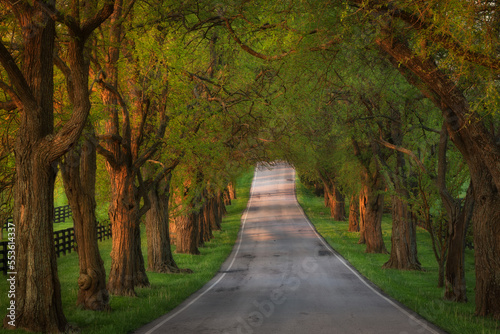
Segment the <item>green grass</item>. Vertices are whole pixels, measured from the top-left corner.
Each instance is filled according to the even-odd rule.
[[[138,297],[126,297],[112,296],[110,303],[112,312],[96,312],[80,310],[75,305],[78,288],[77,284],[78,272],[78,259],[75,253],[59,258],[58,266],[63,298],[63,306],[66,317],[70,323],[80,328],[82,334],[93,334],[126,333],[138,328],[157,318],[171,310],[204,285],[215,275],[224,261],[230,253],[235,242],[240,226],[241,215],[247,204],[253,173],[251,170],[239,179],[237,185],[238,199],[233,201],[231,206],[227,207],[228,212],[222,224],[222,231],[214,231],[214,238],[200,249],[201,255],[174,254],[175,259],[180,268],[189,268],[193,270],[193,274],[167,274],[147,273],[152,287],[136,289]],[[108,274],[110,267],[111,239],[100,243],[100,251]],[[1,279],[0,284],[0,309],[5,310],[8,304],[6,279]],[[143,236],[143,253],[147,264],[146,238]],[[8,331],[8,333],[26,333],[23,331]]]
[[[418,257],[424,269],[423,271],[402,271],[390,269],[382,269],[382,265],[389,259],[389,255],[363,253],[366,246],[357,244],[359,233],[348,232],[348,223],[333,221],[329,216],[329,209],[324,207],[324,202],[322,198],[315,197],[313,193],[298,182],[297,187],[297,196],[300,204],[311,221],[325,240],[346,259],[362,274],[378,286],[389,295],[407,306],[427,319],[450,333],[464,334],[491,333],[500,333],[499,327],[500,323],[488,318],[482,318],[474,316],[475,303],[474,296],[475,281],[473,251],[466,250],[466,278],[468,303],[454,303],[442,300],[444,292],[442,288],[437,288],[438,273],[437,264],[432,251],[430,238],[428,232],[419,228],[417,232],[418,252]],[[390,216],[384,216],[382,226],[384,241],[386,246],[390,252],[391,220]]]

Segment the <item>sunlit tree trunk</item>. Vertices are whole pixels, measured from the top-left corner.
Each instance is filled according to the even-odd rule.
[[[198,218],[199,212],[195,211],[190,211],[182,216],[176,218],[176,253],[180,253],[193,254],[195,255],[200,254],[198,247],[199,243],[199,220]]]
[[[358,232],[360,231],[359,214],[359,195],[355,193],[353,193],[350,198],[349,209],[349,224],[348,231],[351,232]]]
[[[362,171],[362,187],[360,201],[360,220],[364,229],[364,239],[366,246],[365,253],[387,253],[387,251],[382,236],[382,231],[381,224],[384,202],[384,183],[378,172],[373,175],[369,175],[368,171]]]
[[[135,175],[127,170],[128,166],[122,166],[118,168],[108,167],[108,172],[110,176],[111,192],[111,201],[109,209],[109,215],[113,233],[111,257],[112,261],[108,284],[108,288],[109,292],[115,295],[135,296],[134,286],[137,280],[137,258],[136,260],[137,244],[136,229],[138,228],[137,205],[134,197],[135,189]]]
[[[95,203],[96,163],[96,151],[94,145],[87,139],[82,146],[75,147],[67,153],[64,162],[60,163],[66,193],[72,212],[77,250],[79,261],[80,274],[78,280],[78,288],[77,305],[90,310],[110,310],[109,295],[106,286],[106,274],[101,256],[99,252],[97,234],[97,221],[95,213],[96,201]],[[93,131],[89,131],[89,135],[93,136]]]

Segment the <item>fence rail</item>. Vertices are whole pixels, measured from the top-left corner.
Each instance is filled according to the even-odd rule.
[[[67,218],[72,217],[72,213],[71,208],[68,204],[63,206],[55,207],[54,210],[54,218],[53,223],[64,223],[66,219]],[[4,229],[9,223],[12,224],[13,222],[13,217],[10,217],[5,220],[3,227]]]
[[[74,228],[68,228],[68,229],[56,231],[54,233],[54,247],[58,258],[61,254],[65,255],[70,253],[76,249],[76,244],[74,232]],[[8,247],[9,241],[2,241],[0,244],[0,271],[7,275],[8,269]],[[97,227],[97,232],[98,240],[101,241],[108,239],[112,237],[111,225],[100,225],[100,223]]]

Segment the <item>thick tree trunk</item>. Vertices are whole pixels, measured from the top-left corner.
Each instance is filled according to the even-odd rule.
[[[498,260],[498,254],[500,254],[500,195],[497,188],[493,183],[490,172],[487,169],[473,168],[471,174],[474,196],[474,207],[472,219],[474,223],[474,234],[476,278],[476,313],[480,316],[492,315],[495,319],[500,319],[500,264]],[[500,173],[500,169],[495,172]]]
[[[61,298],[61,290],[58,276],[57,263],[53,238],[53,199],[55,172],[53,166],[47,164],[45,158],[38,153],[33,152],[26,139],[30,135],[20,129],[16,146],[16,186],[14,220],[16,236],[15,248],[16,252],[16,268],[12,267],[9,271],[18,273],[7,275],[16,283],[15,313],[15,319],[9,318],[9,313],[4,320],[4,325],[8,328],[22,328],[30,331],[55,333],[66,331],[67,321],[63,313]]]
[[[200,254],[198,247],[199,242],[198,237],[199,239],[199,220],[198,218],[199,212],[193,212],[191,211],[182,216],[176,218],[176,253],[181,253],[192,254],[196,255]]]
[[[341,221],[345,220],[345,199],[343,194],[339,190],[335,183],[335,179],[330,175],[323,171],[318,172],[323,182],[324,192],[325,206],[330,208],[331,217],[336,221]]]
[[[231,198],[228,188],[226,187],[223,192],[223,196],[224,204],[226,205],[230,205],[232,204],[231,200],[232,202]]]
[[[176,273],[180,272],[171,252],[169,228],[169,194],[168,190],[170,186],[170,178],[171,174],[165,178],[165,184],[159,190],[160,184],[158,184],[150,191],[149,196],[151,204],[151,208],[146,214],[146,229],[148,248],[148,271],[163,273]]]
[[[24,4],[17,6],[12,2],[12,9],[19,18],[24,41],[23,48],[23,72],[20,71],[7,49],[0,42],[0,60],[9,77],[10,81],[23,105],[23,109],[20,113],[20,122],[14,149],[16,166],[13,222],[15,226],[12,237],[13,244],[9,250],[15,250],[16,260],[8,269],[8,277],[15,286],[15,297],[10,300],[9,308],[14,301],[14,311],[9,311],[3,321],[6,328],[14,328],[37,332],[64,332],[68,325],[62,309],[61,290],[58,274],[53,235],[54,182],[56,174],[56,160],[63,154],[61,149],[66,149],[80,134],[83,124],[74,123],[76,136],[63,142],[54,143],[53,108],[53,61],[55,30],[55,23],[40,6],[48,6],[51,10],[55,5],[55,1],[48,1],[44,4],[36,3],[30,5]],[[87,109],[82,120],[86,121]]]
[[[95,214],[96,204],[95,200],[96,164],[96,149],[89,141],[85,141],[82,147],[76,147],[66,154],[65,162],[60,164],[66,193],[73,214],[74,228],[79,260],[80,274],[78,281],[79,288],[76,304],[87,310],[109,310],[109,296],[106,286],[106,274],[101,256],[99,252],[97,234],[97,222]]]
[[[331,190],[330,203],[331,217],[336,221],[341,221],[345,220],[345,198],[344,196],[335,185],[336,184],[333,184]]]
[[[450,233],[449,238],[448,252],[446,257],[445,276],[445,290],[444,299],[457,302],[467,302],[465,271],[465,240],[468,222],[470,221],[473,209],[473,189],[471,184],[467,192],[463,207],[462,208],[459,202],[454,211],[456,213],[450,217],[449,226]]]
[[[108,289],[111,294],[129,296],[135,296],[134,286],[137,284],[144,285],[142,274],[144,271],[144,262],[142,258],[142,268],[140,268],[142,254],[139,249],[140,245],[140,228],[138,220],[138,205],[134,196],[136,191],[134,183],[135,175],[125,166],[116,169],[112,168],[108,165],[108,171],[110,176],[112,193],[112,198],[109,209],[109,215],[113,233],[111,259],[112,261],[108,284]]]
[[[349,224],[348,231],[351,232],[359,232],[360,230],[359,217],[359,196],[356,194],[352,194],[350,199],[349,208]]]
[[[237,199],[236,186],[235,188],[234,181],[232,181],[228,184],[227,188],[229,192],[230,198],[232,200]]]
[[[386,177],[387,183],[392,183],[395,192],[392,196],[392,222],[391,251],[389,260],[382,267],[403,270],[422,270],[421,265],[418,259],[417,252],[416,229],[416,220],[411,210],[409,202],[410,199],[408,173],[403,153],[396,150],[395,155],[396,161],[395,168],[386,168]],[[404,135],[401,127],[402,121],[400,113],[394,110],[391,116],[393,120],[390,127],[392,140],[395,145],[402,146]]]
[[[409,197],[405,189],[397,189],[396,194],[392,196],[392,225],[391,248],[390,258],[382,267],[403,270],[421,270],[422,268],[417,256],[416,231],[416,221],[408,207],[408,203],[407,201]]]
[[[384,201],[384,187],[382,179],[378,173],[370,177],[367,172],[363,172],[360,206],[360,220],[364,229],[364,238],[366,246],[365,253],[387,253],[387,251],[382,236],[381,222],[382,218]]]
[[[199,231],[198,244],[201,248],[206,242],[210,241],[213,237],[211,222],[214,218],[212,208],[210,204],[210,200],[206,200],[202,207],[197,215]]]
[[[138,221],[134,229],[135,240],[135,246],[134,255],[136,263],[136,272],[134,280],[134,286],[143,288],[146,287],[150,287],[149,280],[146,273],[144,257],[142,252],[141,233],[140,223]]]
[[[364,192],[360,190],[358,201],[358,206],[359,210],[358,214],[359,220],[359,228],[360,236],[358,242],[358,244],[366,244],[365,233],[365,225],[364,216],[362,213],[362,206],[364,206]]]

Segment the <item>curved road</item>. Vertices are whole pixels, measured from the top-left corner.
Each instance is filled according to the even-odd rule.
[[[329,247],[315,231],[296,201],[294,187],[294,170],[286,164],[277,164],[270,168],[260,166],[256,171],[247,210],[244,214],[239,236],[232,253],[223,265],[218,275],[203,288],[171,312],[140,329],[135,333],[211,333],[231,334],[272,333],[300,334],[335,333],[395,333],[399,334],[420,333],[444,333],[435,327],[384,295],[366,281]]]

